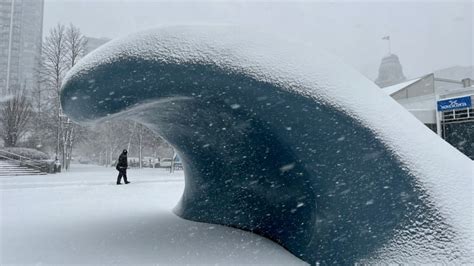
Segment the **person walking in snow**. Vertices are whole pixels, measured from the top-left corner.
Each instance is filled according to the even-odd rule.
[[[118,162],[116,166],[116,168],[119,172],[117,179],[117,185],[121,185],[121,181],[122,177],[123,177],[125,184],[131,183],[127,180],[127,178],[126,171],[128,166],[127,157],[127,151],[125,148],[119,157]]]

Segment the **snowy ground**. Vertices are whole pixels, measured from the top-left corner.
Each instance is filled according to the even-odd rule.
[[[0,179],[1,206],[0,237],[0,264],[146,264],[150,263],[177,264],[270,264],[295,265],[303,262],[275,243],[251,233],[222,226],[186,221],[174,215],[171,211],[178,201],[184,188],[183,171],[171,174],[161,169],[153,169],[129,170],[129,178],[132,183],[128,185],[116,186],[115,181],[117,173],[114,169],[87,165],[74,165],[70,172],[53,175],[8,177]]]

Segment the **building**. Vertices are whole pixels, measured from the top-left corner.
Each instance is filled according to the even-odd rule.
[[[85,37],[87,41],[86,47],[85,50],[85,54],[87,54],[91,52],[109,41],[111,40],[107,38],[99,38],[89,37]]]
[[[429,74],[422,77],[384,88],[383,91],[389,95],[409,111],[419,120],[435,132],[452,145],[474,160],[474,111],[472,103],[474,102],[474,83],[471,78],[466,78],[460,81],[442,78],[438,78],[433,74]]]
[[[472,66],[454,66],[442,69],[436,70],[433,72],[436,77],[439,78],[455,80],[461,80],[467,77],[473,79],[474,79],[474,66],[470,65]]]
[[[43,17],[44,0],[0,0],[0,95],[4,95],[9,94],[20,88],[30,89],[38,84],[37,72],[41,59],[42,39]]]
[[[398,84],[406,80],[406,77],[404,76],[402,66],[399,59],[397,55],[393,54],[389,54],[389,55],[383,58],[379,67],[379,71],[378,76],[375,82],[378,86],[382,88],[393,85]]]

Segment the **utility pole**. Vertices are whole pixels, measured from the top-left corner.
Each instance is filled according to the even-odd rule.
[[[388,46],[389,56],[391,53],[391,40],[389,37],[388,42]]]

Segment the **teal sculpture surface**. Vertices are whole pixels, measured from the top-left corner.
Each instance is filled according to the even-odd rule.
[[[183,218],[196,221],[226,225],[250,231],[275,241],[303,260],[311,264],[398,263],[467,263],[473,261],[472,161],[443,141],[368,80],[347,66],[313,46],[228,27],[201,26],[197,27],[170,27],[140,33],[113,41],[86,57],[68,73],[62,89],[61,102],[65,113],[80,124],[95,123],[109,119],[131,119],[139,122],[158,133],[174,147],[182,159],[185,172],[185,191],[174,212]]]

